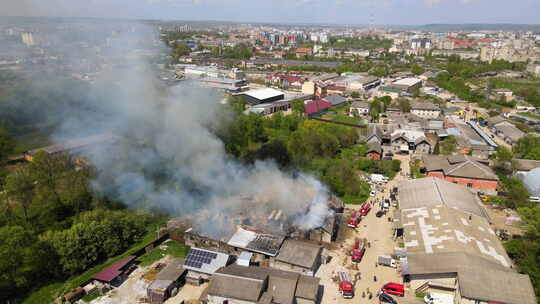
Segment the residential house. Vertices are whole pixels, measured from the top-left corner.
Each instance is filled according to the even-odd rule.
[[[383,155],[383,151],[380,143],[376,141],[371,141],[373,142],[368,143],[368,148],[366,156],[371,159],[375,160],[379,160],[381,159]]]
[[[394,131],[391,135],[391,146],[393,151],[397,151],[409,153],[413,153],[428,154],[433,152],[435,144],[429,139],[428,139],[423,131],[415,130],[398,129]]]
[[[494,131],[495,131],[496,135],[504,139],[504,141],[511,145],[512,145],[516,144],[518,140],[526,135],[523,131],[519,130],[515,125],[508,121],[506,121],[498,124],[493,127]]]
[[[349,112],[349,116],[355,117],[368,116],[369,114],[370,108],[370,104],[366,102],[360,101],[356,101],[351,104],[351,106]]]
[[[499,178],[489,166],[489,161],[465,155],[453,155],[449,156],[439,155],[424,155],[422,158],[423,168],[428,176],[434,177],[465,186],[472,189],[487,192],[485,193],[496,194]]]

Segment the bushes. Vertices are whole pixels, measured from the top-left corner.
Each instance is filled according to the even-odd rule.
[[[72,275],[82,271],[102,260],[120,254],[136,241],[144,234],[148,219],[146,216],[125,211],[95,210],[81,214],[69,229],[58,231],[48,231],[40,238],[44,243],[51,247],[57,256],[64,273],[68,275]]]

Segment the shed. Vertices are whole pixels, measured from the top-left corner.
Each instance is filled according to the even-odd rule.
[[[156,304],[161,304],[170,297],[175,295],[177,291],[181,284],[186,273],[186,269],[183,269],[184,259],[177,258],[172,260],[169,264],[158,273],[154,282],[148,287],[147,292],[149,303]]]
[[[118,286],[126,279],[129,274],[129,269],[132,264],[136,258],[136,256],[127,256],[105,268],[101,271],[93,276],[92,279],[113,285],[114,286]]]

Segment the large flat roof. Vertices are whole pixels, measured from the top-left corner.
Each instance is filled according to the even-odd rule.
[[[405,180],[399,183],[398,188],[398,199],[400,207],[403,210],[424,207],[446,206],[455,209],[489,219],[487,212],[480,204],[476,195],[465,187],[438,178],[430,177],[410,180]]]
[[[270,88],[263,88],[259,89],[255,89],[240,93],[260,100],[264,100],[270,98],[276,97],[282,95],[284,96],[284,93],[280,91]]]
[[[408,254],[407,261],[407,273],[413,275],[438,274],[455,274],[458,280],[458,285],[461,296],[466,298],[488,302],[493,301],[510,304],[531,304],[536,303],[536,299],[533,287],[529,277],[525,275],[517,273],[512,269],[506,268],[501,265],[467,253],[452,252],[448,253],[429,254],[419,253]]]
[[[391,84],[395,85],[408,86],[412,86],[417,84],[420,82],[422,82],[422,80],[418,78],[406,78],[395,81]]]
[[[489,261],[500,265],[506,268],[510,268],[511,262],[498,238],[485,218],[461,212],[455,209],[442,206],[435,207],[424,207],[402,210],[401,213],[401,222],[404,230],[403,235],[405,246],[408,253],[434,254],[456,252],[469,254],[475,256],[481,257]]]

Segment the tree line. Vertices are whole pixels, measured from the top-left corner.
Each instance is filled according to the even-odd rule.
[[[356,203],[365,201],[369,194],[370,188],[360,177],[360,172],[373,173],[382,173],[392,178],[400,169],[400,161],[379,161],[367,159],[365,155],[367,150],[366,144],[361,142],[357,129],[308,119],[302,115],[304,109],[302,100],[292,101],[292,114],[284,115],[279,112],[267,117],[256,114],[244,114],[243,110],[245,106],[241,99],[234,97],[229,99],[229,103],[235,112],[234,118],[227,127],[215,131],[223,141],[228,152],[245,162],[250,163],[258,159],[270,159],[275,161],[285,170],[300,170],[313,174],[319,178],[335,193],[349,202]]]
[[[0,184],[0,236],[3,240],[0,244],[0,302],[19,299],[35,288],[55,280],[61,280],[80,273],[110,257],[120,254],[144,235],[151,218],[146,214],[122,209],[120,204],[94,194],[89,185],[93,173],[87,168],[77,167],[68,156],[51,156],[44,152],[38,152],[31,163],[5,172]]]

